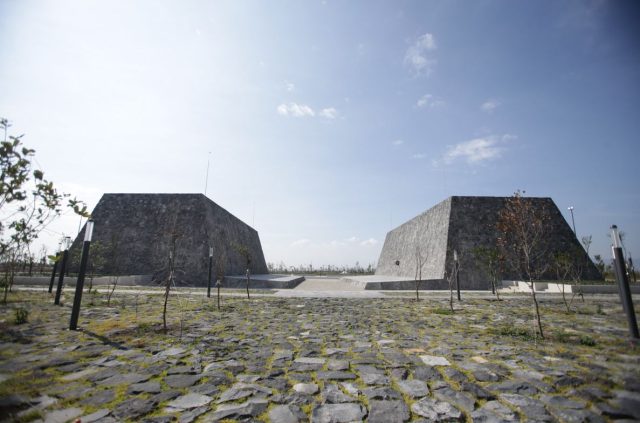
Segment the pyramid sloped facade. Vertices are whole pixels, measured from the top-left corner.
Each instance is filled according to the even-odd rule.
[[[176,281],[182,284],[200,286],[207,285],[208,276],[209,246],[213,247],[214,273],[219,261],[224,259],[225,275],[245,274],[247,261],[238,249],[245,248],[249,253],[251,260],[249,267],[253,275],[268,273],[258,233],[252,228],[202,194],[104,194],[92,212],[92,217],[95,223],[92,244],[100,242],[103,246],[118,245],[117,249],[104,253],[105,273],[125,275],[150,275],[158,282],[167,275],[170,246],[175,237]],[[71,248],[80,249],[84,234],[84,227]]]
[[[494,248],[497,243],[498,233],[496,229],[499,214],[505,204],[507,197],[472,197],[453,196],[389,232],[386,237],[375,274],[397,277],[406,277],[409,281],[415,278],[417,263],[417,248],[424,258],[422,274],[423,289],[439,289],[448,286],[445,281],[445,272],[451,272],[454,264],[453,255],[454,250],[458,252],[460,267],[459,273],[461,289],[488,289],[490,285],[489,278],[478,265],[473,251],[479,247]],[[534,207],[546,209],[550,218],[545,248],[549,253],[548,261],[553,261],[553,252],[577,250],[583,252],[583,257],[576,258],[583,264],[582,279],[598,280],[603,278],[584,250],[552,199],[527,197],[523,200],[533,203]],[[506,266],[502,274],[502,280],[516,280],[520,277]],[[548,280],[556,280],[555,270],[551,269],[542,277]]]

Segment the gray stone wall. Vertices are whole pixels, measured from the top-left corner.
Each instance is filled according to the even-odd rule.
[[[106,246],[117,244],[119,248],[106,254],[106,272],[114,274],[148,274],[158,281],[165,277],[168,269],[168,260],[171,241],[174,236],[176,241],[176,280],[182,284],[201,286],[207,283],[209,245],[214,246],[214,272],[219,257],[225,257],[226,275],[245,273],[246,261],[235,248],[241,244],[248,248],[251,258],[250,270],[255,274],[268,273],[258,234],[255,230],[209,199],[201,194],[104,194],[91,214],[95,222],[93,242],[99,242]],[[72,245],[72,252],[80,249],[84,234],[84,227]]]
[[[447,199],[413,219],[401,225],[387,234],[376,270],[376,275],[387,275],[414,279],[417,266],[416,248],[418,247],[425,260],[422,271],[422,280],[438,280],[444,277],[445,263],[447,251],[446,247],[449,227],[451,207],[451,199]]]
[[[420,215],[388,233],[380,257],[376,274],[393,276],[414,277],[416,264],[415,257],[416,244],[427,256],[423,272],[423,280],[444,278],[445,271],[451,272],[454,266],[453,251],[458,251],[460,267],[460,284],[462,289],[489,289],[490,280],[477,263],[474,252],[477,247],[495,248],[497,241],[496,223],[500,212],[505,205],[506,197],[468,197],[452,196]],[[583,279],[600,280],[602,276],[582,248],[570,227],[551,198],[539,198],[525,197],[525,201],[533,202],[535,207],[546,210],[550,218],[547,237],[544,248],[548,251],[546,262],[552,263],[554,253],[561,251],[568,252],[576,249],[583,253],[580,262],[584,264]],[[507,266],[503,271],[502,280],[518,279],[523,277]],[[554,281],[557,275],[551,266],[543,278]],[[394,266],[396,260],[400,260],[400,266]]]
[[[505,197],[462,197],[454,196],[449,199],[452,203],[447,244],[447,268],[451,272],[454,266],[453,253],[455,249],[458,253],[460,268],[460,284],[466,289],[487,289],[491,286],[489,279],[477,264],[473,250],[478,247],[494,248],[497,244],[497,237],[496,224],[500,210],[504,207]],[[512,279],[508,275],[505,279]]]

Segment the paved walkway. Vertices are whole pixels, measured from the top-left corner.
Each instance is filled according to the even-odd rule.
[[[120,295],[107,306],[104,294],[84,296],[78,331],[67,330],[70,313],[70,295],[64,307],[54,306],[48,292],[11,292],[9,304],[0,304],[0,317],[4,323],[0,348],[0,421],[65,422],[80,418],[84,423],[149,422],[240,422],[303,423],[361,421],[369,423],[525,421],[568,422],[639,421],[640,415],[640,354],[629,344],[625,318],[617,296],[575,303],[570,314],[558,296],[545,296],[543,322],[547,338],[544,342],[533,335],[531,300],[510,297],[505,301],[490,301],[470,295],[451,312],[447,297],[434,297],[426,291],[419,303],[409,297],[377,299],[333,298],[273,298],[273,294],[254,298],[224,297],[220,310],[202,296],[203,289],[192,289],[194,298],[170,298],[167,334],[162,327],[163,300],[157,295],[144,295],[134,302],[131,295]],[[323,293],[368,294],[372,291],[351,291],[336,282],[322,284]],[[27,323],[14,324],[17,306],[30,310]],[[294,292],[304,295],[318,291],[314,280]]]

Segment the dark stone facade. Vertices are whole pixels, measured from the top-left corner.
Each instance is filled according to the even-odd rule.
[[[154,280],[160,281],[166,276],[171,242],[175,235],[176,277],[177,282],[185,285],[202,286],[207,284],[209,245],[214,248],[214,273],[218,260],[225,258],[225,275],[245,274],[247,261],[238,250],[238,246],[245,246],[251,258],[250,269],[253,274],[264,274],[268,272],[257,231],[250,227],[202,194],[104,194],[92,213],[95,224],[92,241],[107,246],[117,244],[118,248],[105,254],[105,273],[125,275],[152,275]],[[80,250],[84,234],[84,228],[73,243],[72,250]]]
[[[388,233],[378,263],[376,274],[414,279],[416,270],[416,249],[418,245],[425,259],[422,274],[425,289],[438,289],[444,287],[445,271],[451,272],[453,265],[453,251],[457,250],[460,262],[460,284],[462,289],[490,289],[490,282],[488,277],[477,264],[473,250],[478,247],[492,248],[496,246],[498,234],[496,227],[498,216],[508,197],[468,197],[454,196],[447,199]],[[550,218],[545,249],[549,252],[548,260],[551,264],[553,253],[578,249],[583,253],[583,257],[577,260],[585,264],[582,275],[583,279],[600,280],[602,276],[582,248],[578,240],[551,198],[541,198],[525,197],[525,201],[533,202],[536,208],[545,208]],[[521,278],[507,267],[501,277],[505,280],[516,280]],[[547,280],[556,280],[556,275],[552,268],[543,277]]]

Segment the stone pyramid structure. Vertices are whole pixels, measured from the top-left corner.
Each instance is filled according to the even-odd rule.
[[[500,212],[504,206],[507,197],[490,197],[452,196],[389,232],[386,237],[376,271],[376,276],[386,276],[414,280],[417,262],[416,249],[420,249],[421,254],[425,259],[422,270],[423,289],[443,289],[449,287],[445,279],[445,271],[451,272],[454,264],[453,253],[457,249],[460,265],[459,276],[461,289],[490,289],[490,281],[476,261],[473,251],[478,247],[495,248],[498,235],[496,224]],[[535,207],[545,208],[550,217],[547,245],[549,253],[548,260],[552,260],[552,252],[577,250],[584,253],[582,258],[577,259],[584,263],[582,277],[586,280],[601,280],[602,276],[584,250],[570,227],[551,198],[524,197],[524,201],[531,201]],[[520,278],[507,266],[502,276],[502,280],[516,280]],[[556,280],[556,275],[552,268],[543,277],[547,280]]]
[[[258,232],[202,194],[104,194],[92,212],[95,223],[92,244],[99,242],[109,250],[104,256],[106,274],[131,275],[148,275],[155,281],[161,281],[167,274],[170,245],[175,236],[176,281],[183,285],[206,286],[208,279],[209,246],[213,247],[214,273],[219,261],[224,260],[225,275],[244,275],[247,267],[246,260],[241,251],[248,251],[251,261],[249,267],[253,274],[268,274]],[[73,250],[80,250],[84,234],[84,227],[70,248],[73,257]],[[117,245],[116,249],[108,247]]]

